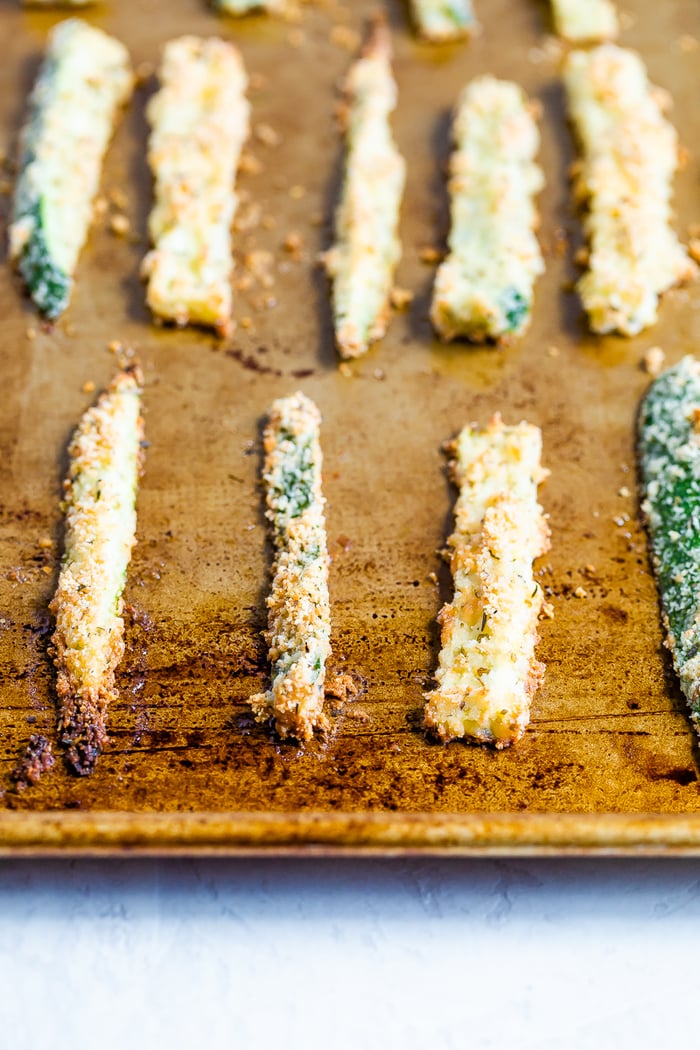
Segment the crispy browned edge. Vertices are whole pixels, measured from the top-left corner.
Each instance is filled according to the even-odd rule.
[[[472,813],[309,813],[146,813],[0,812],[0,856],[267,856],[369,856],[415,855],[465,856],[665,856],[700,856],[700,814]]]
[[[82,776],[93,772],[97,760],[108,740],[106,728],[108,706],[119,697],[115,682],[115,671],[124,655],[123,629],[111,642],[111,663],[97,689],[78,690],[65,662],[65,643],[57,626],[52,635],[49,652],[56,668],[55,688],[58,701],[58,733],[65,750],[66,758],[75,773]],[[139,362],[133,361],[123,365],[100,394],[94,404],[87,409],[73,432],[68,450],[68,456],[87,416],[113,393],[123,376],[132,376],[141,388],[143,379]],[[48,606],[55,620],[60,594],[59,587]],[[139,477],[143,468],[143,448],[139,448],[137,467]],[[143,418],[140,414],[138,421],[139,437],[143,441]],[[68,473],[66,496],[70,499],[70,472]],[[64,545],[66,528],[64,515]]]

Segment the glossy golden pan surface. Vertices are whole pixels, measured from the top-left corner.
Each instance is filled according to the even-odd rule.
[[[666,295],[658,327],[633,339],[590,337],[571,283],[580,233],[566,178],[573,152],[554,48],[545,45],[549,5],[531,0],[489,0],[478,7],[484,32],[471,42],[434,48],[411,37],[403,3],[389,3],[400,101],[392,125],[408,164],[398,285],[417,291],[412,307],[395,317],[385,339],[341,375],[333,348],[328,289],[315,257],[332,242],[330,219],[339,184],[340,135],[334,120],[336,89],[372,3],[305,5],[299,25],[274,18],[222,19],[196,0],[107,1],[86,16],[127,43],[136,65],[155,64],[165,40],[186,32],[224,35],[240,45],[252,82],[252,157],[239,181],[243,196],[236,236],[236,276],[269,270],[274,277],[235,294],[236,332],[224,342],[202,331],[153,328],[138,275],[150,198],[144,105],[155,86],[151,77],[139,88],[108,153],[102,192],[117,202],[98,220],[81,259],[72,304],[52,331],[41,325],[5,264],[0,269],[0,691],[1,852],[298,850],[604,851],[700,851],[698,749],[666,654],[635,492],[634,419],[648,379],[639,365],[647,348],[661,344],[670,363],[695,350],[700,332],[700,285]],[[542,623],[539,655],[548,668],[525,739],[508,751],[430,743],[420,729],[421,700],[437,658],[436,614],[449,593],[449,573],[436,554],[450,530],[453,502],[440,448],[467,421],[485,422],[498,409],[508,423],[526,419],[542,427],[549,479],[540,494],[552,526],[552,550],[540,567],[557,615]],[[59,505],[67,442],[81,414],[113,372],[112,339],[136,345],[145,375],[146,464],[138,500],[138,540],[127,584],[127,655],[118,675],[121,698],[110,712],[110,742],[92,777],[76,778],[65,768],[57,745],[47,606],[55,586],[63,530]],[[548,181],[540,200],[547,271],[536,287],[533,323],[525,338],[502,350],[438,344],[427,321],[433,267],[420,260],[422,248],[445,244],[449,109],[467,78],[486,72],[518,80],[543,105],[541,161]],[[359,676],[364,692],[335,715],[330,735],[301,750],[254,724],[245,700],[267,684],[263,630],[270,558],[259,480],[262,420],[273,399],[300,389],[322,410],[335,670]],[[652,78],[676,100],[672,115],[690,159],[677,179],[677,221],[682,237],[700,217],[699,9],[688,0],[651,5],[634,0],[621,42],[642,51]],[[1,7],[0,145],[11,157],[47,31],[62,15],[23,10],[4,0]],[[57,763],[34,787],[17,793],[10,776],[32,732],[52,739]],[[124,211],[133,237],[111,233],[109,216]],[[10,198],[4,196],[3,239]]]

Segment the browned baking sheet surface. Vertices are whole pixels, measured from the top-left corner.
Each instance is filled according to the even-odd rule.
[[[223,344],[204,332],[152,328],[138,276],[150,196],[143,111],[153,80],[138,90],[109,151],[102,187],[123,190],[138,243],[115,237],[100,220],[81,258],[73,304],[52,332],[43,330],[5,265],[0,270],[0,567],[1,774],[0,850],[438,849],[453,850],[700,849],[700,792],[695,741],[662,642],[656,597],[635,500],[633,432],[635,409],[648,380],[639,367],[645,349],[660,343],[671,363],[697,347],[700,286],[666,295],[658,327],[632,340],[588,336],[576,296],[565,290],[580,235],[565,176],[573,154],[554,57],[544,48],[548,5],[530,0],[481,0],[483,35],[470,43],[433,49],[412,39],[402,2],[386,4],[393,24],[400,100],[393,127],[409,166],[401,230],[404,252],[396,283],[418,292],[411,310],[396,316],[387,337],[342,377],[332,348],[326,282],[313,263],[330,238],[329,218],[337,188],[340,141],[334,120],[335,86],[352,57],[343,45],[376,3],[306,7],[299,26],[274,18],[221,19],[198,0],[108,0],[86,16],[127,43],[136,64],[156,62],[165,40],[182,33],[221,34],[239,44],[252,80],[253,125],[269,124],[282,138],[275,147],[253,138],[249,148],[263,170],[241,175],[244,221],[254,201],[275,221],[236,234],[238,276],[246,251],[273,251],[276,283],[236,294],[237,333]],[[440,445],[470,419],[485,422],[494,411],[541,425],[550,480],[541,491],[554,536],[540,579],[552,592],[557,618],[543,622],[539,652],[548,669],[526,738],[511,751],[429,743],[420,730],[421,696],[437,657],[436,612],[449,593],[449,573],[436,554],[450,529],[454,495],[445,479]],[[61,542],[60,494],[68,436],[94,395],[82,391],[86,381],[102,388],[115,365],[106,345],[115,338],[136,345],[145,373],[146,467],[138,502],[138,539],[125,596],[136,612],[127,624],[127,657],[119,671],[120,701],[110,710],[110,744],[91,778],[72,777],[60,759],[36,787],[17,794],[9,777],[31,732],[55,737],[47,605],[55,585],[58,556],[39,547],[42,536]],[[445,165],[449,109],[466,80],[486,71],[515,79],[543,103],[541,160],[548,180],[540,199],[547,273],[537,284],[533,325],[525,338],[504,350],[443,347],[433,340],[426,316],[433,270],[418,258],[423,246],[444,243],[446,227]],[[244,700],[267,680],[262,630],[270,558],[258,484],[261,421],[272,399],[301,387],[322,409],[333,614],[333,667],[361,675],[367,690],[334,718],[330,736],[301,751],[252,723]],[[622,42],[642,51],[653,80],[672,92],[673,118],[691,158],[677,180],[678,228],[700,220],[698,50],[700,8],[689,0],[651,4],[630,0]],[[0,4],[0,145],[11,154],[48,30],[62,14],[24,11],[5,0]],[[281,244],[292,230],[303,236],[303,260],[286,254]]]

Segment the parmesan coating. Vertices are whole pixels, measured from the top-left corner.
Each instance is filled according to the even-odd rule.
[[[271,664],[271,686],[270,691],[252,696],[249,701],[259,722],[273,716],[276,729],[282,738],[291,736],[304,741],[310,739],[315,729],[324,729],[327,723],[323,710],[327,658],[330,653],[330,607],[328,589],[329,561],[323,509],[325,502],[321,489],[322,456],[319,441],[320,413],[315,404],[301,393],[274,401],[264,435],[265,458],[263,476],[266,487],[266,516],[272,525],[275,553],[271,592],[267,600],[268,629],[265,635]]]
[[[442,42],[460,38],[477,30],[477,23],[470,0],[411,0],[411,7],[414,21],[420,35],[431,42]]]
[[[65,527],[65,552],[56,592],[50,606],[57,625],[52,639],[57,673],[57,691],[60,707],[58,726],[68,759],[78,774],[90,774],[106,741],[107,705],[117,697],[114,672],[124,653],[122,609],[122,592],[135,535],[136,518],[135,501],[143,435],[140,411],[141,386],[138,371],[133,369],[119,373],[96,403],[83,417],[69,447],[70,468],[65,485],[66,520]]]
[[[155,178],[155,204],[149,220],[149,231],[154,247],[144,260],[143,273],[148,279],[147,301],[154,314],[180,325],[191,323],[212,327],[223,335],[230,329],[232,256],[231,227],[238,201],[233,186],[241,151],[249,129],[249,105],[244,95],[247,79],[239,53],[234,46],[216,38],[202,39],[190,35],[167,43],[160,72],[161,88],[148,105],[148,118],[152,128],[149,144],[149,162]]]
[[[333,283],[333,303],[336,344],[340,356],[345,359],[358,357],[366,352],[370,343],[384,336],[390,312],[390,298],[394,273],[401,251],[397,230],[400,206],[405,180],[405,164],[392,139],[388,118],[396,103],[396,87],[390,67],[391,48],[388,28],[379,18],[374,23],[362,56],[352,66],[345,82],[347,155],[344,184],[335,219],[335,245],[325,255],[326,266]]]
[[[700,733],[700,362],[689,355],[654,380],[642,404],[639,416],[639,457],[642,493],[642,509],[650,536],[654,569],[662,604],[663,620],[667,633],[666,644],[670,651],[696,730]]]
[[[556,32],[567,41],[578,44],[582,43],[615,39],[620,31],[616,7],[612,0],[558,0],[552,0],[552,9]]]
[[[543,591],[533,576],[532,561],[549,549],[549,529],[537,500],[537,486],[549,473],[540,466],[541,436],[539,429],[524,422],[516,426],[505,426],[497,414],[484,430],[471,425],[461,431],[454,449],[456,457],[450,464],[453,479],[460,489],[455,511],[455,530],[449,540],[449,559],[454,582],[454,599],[439,612],[442,647],[436,673],[437,687],[426,695],[425,726],[445,741],[467,737],[502,748],[520,739],[528,723],[531,698],[544,675],[544,666],[535,659],[538,618],[543,605]]]
[[[534,230],[538,219],[533,197],[543,187],[543,173],[534,160],[539,144],[539,132],[525,93],[515,84],[485,75],[471,82],[461,94],[454,121],[455,150],[450,163],[451,228],[448,242],[449,254],[437,270],[431,309],[432,323],[443,340],[465,337],[471,341],[500,340],[524,332],[530,321],[534,281],[545,267]]]
[[[589,267],[577,286],[593,332],[619,332],[630,337],[656,321],[659,295],[675,284],[692,279],[698,270],[671,228],[672,179],[679,162],[676,129],[664,118],[658,92],[649,84],[643,62],[636,53],[606,43],[590,51],[574,50],[565,61],[564,76],[571,117],[582,147],[583,159],[576,187],[577,195],[589,202],[584,225],[590,246]]]
[[[68,303],[75,267],[89,230],[103,162],[119,107],[128,100],[134,84],[127,51],[119,41],[75,18],[60,22],[50,34],[47,52],[30,98],[29,116],[21,136],[20,173],[16,184],[12,220],[9,229],[9,255],[23,275],[36,304],[48,317],[57,317]]]

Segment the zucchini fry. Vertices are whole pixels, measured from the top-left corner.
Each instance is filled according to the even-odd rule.
[[[233,187],[242,146],[249,132],[249,105],[244,95],[247,79],[240,55],[235,46],[216,38],[202,39],[189,35],[167,43],[160,71],[161,88],[149,103],[147,114],[152,128],[149,144],[149,161],[155,180],[155,205],[149,218],[149,233],[154,246],[143,261],[143,275],[148,279],[147,300],[153,314],[181,325],[193,323],[211,327],[225,335],[231,324],[231,278],[232,268],[231,227],[238,201]]]
[[[445,741],[467,737],[502,748],[520,739],[528,723],[531,697],[543,678],[544,666],[535,659],[538,618],[543,605],[543,591],[533,576],[532,561],[549,549],[549,529],[537,500],[537,486],[548,474],[540,465],[541,435],[538,428],[523,422],[516,426],[505,426],[497,414],[486,428],[464,427],[453,447],[455,458],[450,464],[452,479],[460,489],[455,511],[455,530],[448,542],[455,593],[453,601],[443,607],[439,615],[442,644],[436,676],[437,687],[426,695],[425,726]]]
[[[499,340],[524,332],[530,321],[534,280],[545,268],[534,230],[538,217],[533,197],[543,186],[543,173],[534,160],[539,143],[539,132],[526,96],[518,85],[486,76],[471,81],[460,97],[454,121],[455,150],[450,163],[451,228],[448,242],[449,253],[436,274],[430,318],[443,341],[463,336],[472,341]]]
[[[325,255],[325,265],[333,283],[333,306],[336,344],[340,356],[345,359],[358,357],[367,351],[370,344],[385,334],[390,312],[390,297],[394,273],[401,251],[397,230],[400,206],[405,180],[405,164],[392,139],[388,118],[396,103],[396,86],[390,69],[391,45],[388,27],[381,19],[375,19],[361,56],[351,68],[345,82],[347,155],[344,184],[335,218],[335,244]]]
[[[575,186],[576,195],[589,204],[584,226],[590,249],[588,269],[577,285],[592,330],[597,333],[618,332],[631,337],[656,321],[659,297],[669,287],[692,279],[698,271],[671,227],[672,179],[678,165],[677,132],[664,116],[659,92],[649,84],[644,64],[636,53],[606,43],[590,51],[575,50],[568,55],[563,71],[571,117],[584,154]]]
[[[432,42],[443,42],[460,38],[475,32],[478,26],[470,0],[411,0],[411,8],[414,22],[420,36]]]
[[[20,172],[16,185],[9,237],[10,256],[26,283],[33,301],[47,318],[56,319],[67,306],[73,283],[73,274],[92,219],[92,206],[99,184],[102,163],[119,107],[128,100],[134,84],[127,51],[120,42],[79,20],[71,19],[59,23],[50,34],[48,49],[30,99],[30,115],[21,135]]]
[[[614,3],[609,0],[552,0],[552,10],[555,29],[558,35],[572,43],[578,44],[611,40],[618,36],[619,26],[617,11]]]
[[[277,731],[283,739],[289,735],[303,741],[310,739],[315,729],[324,729],[327,723],[323,712],[326,660],[330,653],[330,607],[328,589],[329,562],[323,509],[325,502],[321,489],[322,456],[319,441],[320,414],[315,404],[301,393],[274,401],[264,435],[265,458],[263,476],[266,487],[266,516],[272,525],[275,553],[271,593],[267,600],[268,626],[266,636],[271,664],[271,686],[270,691],[252,696],[249,702],[259,722],[273,716]]]
[[[284,13],[288,7],[288,0],[215,0],[215,5],[217,9],[227,14],[238,16],[257,11],[264,11],[270,13]]]
[[[639,417],[639,460],[642,495],[642,509],[651,541],[652,559],[661,600],[663,622],[667,632],[666,645],[670,649],[683,692],[687,700],[695,729],[700,732],[700,362],[689,356],[659,376],[652,384],[642,404]]]
[[[122,592],[135,535],[136,518],[135,503],[143,434],[140,412],[141,389],[139,372],[134,368],[120,372],[92,408],[85,413],[69,446],[70,469],[65,485],[66,522],[65,527],[65,552],[56,592],[50,606],[57,625],[52,639],[60,709],[58,723],[61,740],[67,749],[67,757],[77,774],[90,774],[107,740],[106,727],[108,704],[117,697],[114,672],[124,653],[122,609]]]

